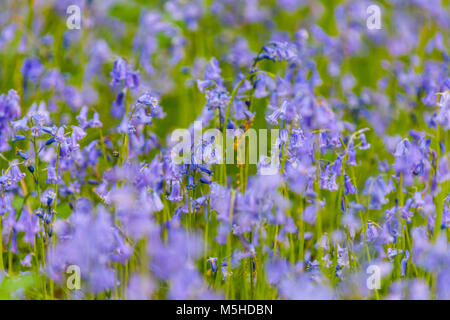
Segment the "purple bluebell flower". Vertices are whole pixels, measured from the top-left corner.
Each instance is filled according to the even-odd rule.
[[[348,165],[351,166],[355,166],[357,165],[356,158],[356,150],[355,150],[353,145],[353,141],[352,140],[350,144],[349,144],[347,152],[348,156]]]
[[[8,173],[9,179],[10,177],[12,181],[17,183],[19,181],[26,176],[25,175],[25,174],[20,171],[17,160],[13,160],[10,164],[10,169]]]
[[[237,67],[250,67],[253,61],[254,53],[250,49],[247,41],[244,37],[239,37],[233,45],[227,56],[227,60],[233,65]]]
[[[0,152],[6,151],[10,149],[8,142],[11,131],[10,123],[15,120],[20,117],[21,113],[20,103],[19,105],[20,98],[14,89],[9,90],[7,95],[3,94],[0,95],[0,130],[2,133],[0,136]],[[26,123],[27,121],[24,117],[21,121],[17,122],[12,122],[12,125],[15,131],[20,129],[27,130],[28,128]]]
[[[188,2],[177,0],[170,0],[165,3],[165,9],[172,15],[173,19],[178,20],[183,20],[190,31],[191,30],[197,30],[198,26],[198,21],[202,15],[202,6],[200,1],[196,0]]]
[[[411,219],[414,213],[410,211],[411,207],[413,204],[413,200],[412,198],[408,198],[405,204],[401,210],[402,214],[402,218],[404,218],[409,224],[411,221]]]
[[[25,116],[21,119],[16,121],[12,121],[11,123],[12,129],[13,127],[14,132],[17,132],[19,130],[26,131],[29,129],[28,124],[28,118],[29,117]]]
[[[361,146],[358,148],[361,150],[365,150],[370,148],[370,144],[367,144],[366,138],[364,133],[361,133],[359,136],[361,142]]]
[[[102,122],[100,121],[100,117],[98,112],[94,112],[93,117],[89,122],[89,126],[93,128],[99,128],[103,126]]]
[[[172,180],[171,185],[171,192],[169,196],[167,196],[167,199],[173,202],[178,202],[182,200],[183,198],[183,194],[180,183],[178,180]]]
[[[41,87],[45,90],[53,90],[58,93],[62,93],[64,90],[65,84],[65,80],[63,76],[59,70],[57,69],[50,69],[43,75],[41,80],[40,83]]]
[[[152,117],[159,118],[163,118],[165,115],[159,103],[159,99],[156,96],[152,95],[148,92],[138,98],[137,102],[146,106],[149,107],[150,113]]]
[[[207,88],[211,86],[213,83],[213,81],[211,80],[202,80],[198,79],[197,82],[198,89],[202,92],[205,92]]]
[[[307,206],[304,211],[303,214],[303,219],[304,221],[313,225],[315,224],[316,220],[316,215],[317,211],[316,204],[312,204],[308,206]]]
[[[44,68],[39,58],[33,57],[31,58],[26,58],[23,63],[21,71],[23,75],[25,81],[36,82],[38,82],[37,81],[44,70]]]
[[[372,222],[368,222],[367,224],[366,233],[366,239],[368,242],[372,242],[376,240],[379,235],[379,232],[376,225]]]
[[[119,59],[115,60],[113,68],[110,74],[112,79],[111,84],[113,86],[121,86],[126,87],[131,89],[139,87],[139,78],[138,73],[134,71],[128,63],[122,58],[117,58]]]
[[[287,101],[284,101],[280,107],[280,108],[275,109],[273,113],[270,115],[266,117],[266,121],[271,124],[274,125],[278,124],[279,119],[284,115],[286,111],[286,107]]]
[[[59,179],[58,178],[56,172],[56,168],[52,166],[49,166],[47,169],[47,180],[46,182],[50,184],[54,184],[58,182]]]
[[[230,222],[229,219],[230,213],[231,191],[226,188],[215,183],[211,183],[211,208],[217,212],[218,216],[217,215],[218,220]]]
[[[288,61],[295,58],[297,55],[295,46],[293,44],[286,42],[276,42],[274,41],[265,46],[262,47],[262,52],[256,57],[256,61],[267,59],[274,61],[281,61],[286,60]]]
[[[30,253],[26,255],[20,262],[22,266],[28,267],[32,267],[31,261],[32,257],[32,253]]]
[[[105,290],[110,289],[115,286],[115,277],[114,270],[109,267],[110,260],[117,247],[114,228],[109,213],[102,207],[98,207],[96,215],[92,213],[93,208],[91,203],[86,198],[80,198],[75,209],[70,218],[70,222],[72,226],[70,230],[70,238],[66,234],[65,239],[47,253],[47,267],[50,277],[56,281],[62,281],[62,272],[64,272],[67,265],[74,264],[80,268],[81,276],[86,283],[88,289],[94,293],[99,293]],[[67,232],[58,227],[57,232]]]
[[[361,227],[361,223],[359,219],[355,213],[356,213],[357,209],[352,205],[348,211],[343,217],[341,221],[341,222],[347,229],[351,238],[355,237],[356,233]]]
[[[289,184],[293,191],[300,194],[307,193],[310,182],[314,180],[314,176],[316,171],[316,167],[312,164],[310,158],[304,158],[303,161],[297,161],[295,168],[293,164],[286,167],[286,176],[288,180]]]
[[[448,157],[446,156],[439,158],[439,160],[438,167],[436,175],[437,176],[437,180],[440,184],[441,183],[445,181],[450,180],[450,173]]]
[[[355,192],[356,194],[357,190],[355,186],[352,183],[348,175],[344,175],[344,181],[345,193],[346,195],[350,193],[354,194]]]
[[[79,124],[82,128],[85,128],[87,123],[88,109],[88,107],[87,106],[83,106],[80,111],[79,115],[76,116],[76,118]]]
[[[211,268],[211,272],[214,273],[216,272],[218,268],[217,265],[217,258],[211,257],[210,256],[207,260],[208,264],[209,263]]]
[[[406,273],[406,269],[408,261],[410,255],[408,250],[405,250],[405,254],[403,259],[401,261],[401,276],[404,277],[405,277]]]

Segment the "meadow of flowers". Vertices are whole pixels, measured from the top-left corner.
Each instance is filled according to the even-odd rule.
[[[444,0],[167,0],[30,0],[26,1],[4,0],[0,2],[0,283],[0,299],[450,299],[450,55],[450,3]],[[236,137],[229,148],[215,148],[222,139],[204,136],[190,142],[181,161],[174,160],[181,152],[173,133],[181,131],[194,135],[195,123],[219,133],[234,132]],[[250,162],[251,141],[238,136],[267,129],[268,151]],[[224,159],[242,149],[241,161]]]

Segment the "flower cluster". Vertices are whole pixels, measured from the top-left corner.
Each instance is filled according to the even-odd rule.
[[[127,5],[116,1],[79,1],[85,13],[81,31],[52,28],[53,19],[64,19],[65,1],[36,3],[28,22],[9,21],[8,14],[0,16],[0,289],[7,281],[31,277],[19,293],[6,291],[5,296],[38,299],[450,299],[450,133],[449,12],[444,3],[420,1],[394,1],[385,9],[395,21],[384,18],[385,28],[369,31],[366,26],[367,1],[345,0],[334,8],[313,0],[245,1],[169,1],[162,4]],[[377,287],[369,286],[367,270],[378,270]],[[75,289],[67,286],[76,276]],[[182,143],[173,138],[182,132]],[[68,270],[79,270],[71,277]],[[323,23],[333,17],[335,23]]]

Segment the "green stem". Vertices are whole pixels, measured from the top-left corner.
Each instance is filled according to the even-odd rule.
[[[3,241],[4,240],[0,239],[0,271],[2,272],[4,271],[3,256]],[[4,217],[0,216],[0,235],[2,234],[3,230],[3,218]]]
[[[230,230],[230,233],[228,237],[227,244],[227,252],[226,250],[227,258],[227,279],[226,277],[228,291],[227,289],[228,296],[231,300],[231,287],[232,285],[230,277],[231,271],[231,265],[232,243],[232,230]],[[232,225],[233,217],[234,204],[235,194],[235,189],[231,190],[230,205],[229,215],[230,225]]]

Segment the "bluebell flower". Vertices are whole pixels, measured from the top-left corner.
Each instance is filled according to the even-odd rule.
[[[11,122],[11,125],[14,131],[15,132],[17,132],[19,130],[26,131],[29,129],[28,122],[28,117],[26,116],[22,117],[24,118],[14,121]]]
[[[102,122],[100,121],[100,117],[98,112],[94,112],[93,117],[89,122],[89,126],[93,128],[99,128],[103,126]]]
[[[274,41],[265,46],[262,47],[262,52],[256,57],[256,61],[267,59],[271,60],[275,62],[276,61],[290,60],[296,57],[297,55],[295,46],[293,44],[286,42],[278,42]]]
[[[120,118],[124,115],[125,111],[125,89],[123,89],[123,90],[119,92],[116,98],[112,104],[111,111],[111,115],[115,118]]]
[[[350,193],[354,194],[355,192],[356,194],[357,190],[355,186],[352,183],[348,175],[344,175],[344,181],[345,193],[346,195]]]
[[[113,68],[111,72],[112,82],[113,85],[119,84],[125,80],[127,75],[127,64],[125,60],[121,58],[116,59],[114,62]]]
[[[211,80],[202,80],[198,79],[197,82],[198,89],[202,92],[205,92],[207,88],[211,86],[213,83],[213,81]]]
[[[128,63],[122,58],[118,58],[114,63],[113,68],[110,74],[112,79],[111,84],[113,86],[121,86],[133,89],[139,87],[139,80],[138,73],[134,71]]]
[[[328,184],[330,173],[330,164],[328,163],[326,163],[323,170],[322,171],[322,167],[320,167],[320,183],[319,185],[321,189],[326,189],[328,188]]]
[[[159,103],[159,99],[156,96],[152,95],[148,92],[138,98],[137,102],[144,105],[149,107],[150,109],[150,113],[152,117],[161,118],[163,118],[165,115]]]
[[[413,204],[413,200],[412,198],[408,198],[406,201],[405,205],[401,208],[402,218],[404,218],[409,224],[411,221],[411,219],[414,213],[410,211],[411,207]]]
[[[316,220],[316,216],[317,212],[316,204],[311,204],[306,207],[303,213],[303,220],[308,223],[312,225],[315,225]]]
[[[187,2],[179,0],[170,0],[166,2],[164,7],[167,12],[170,13],[175,20],[182,20],[186,25],[189,30],[197,30],[198,26],[198,21],[202,16],[202,6],[201,1],[197,0]]]
[[[33,58],[26,58],[23,62],[21,70],[22,73],[25,81],[36,82],[38,82],[37,81],[44,70],[44,68],[39,58],[35,57],[31,57]]]
[[[18,166],[18,162],[15,160],[13,160],[10,164],[10,169],[8,173],[8,175],[12,180],[13,182],[17,182],[21,180],[24,176],[25,178],[25,174],[21,172]]]
[[[54,184],[58,182],[58,178],[56,172],[56,168],[52,166],[49,166],[47,169],[47,180],[46,182],[50,184]]]
[[[376,225],[372,222],[370,220],[367,224],[366,233],[366,239],[368,242],[372,242],[376,240],[379,235],[379,232]]]
[[[280,117],[282,120],[282,116],[285,114],[286,110],[287,101],[283,101],[282,106],[281,104],[280,108],[275,109],[273,113],[270,115],[266,117],[266,121],[271,124],[274,125],[278,124]]]
[[[406,273],[406,269],[408,261],[410,255],[408,250],[405,250],[405,254],[403,259],[401,261],[401,276],[404,277],[405,277]]]
[[[211,257],[210,256],[207,260],[207,261],[210,265],[211,269],[211,272],[214,273],[216,272],[218,268],[216,262],[217,262],[217,258]]]
[[[19,105],[20,98],[15,90],[9,90],[7,95],[3,94],[0,95],[0,130],[2,133],[0,136],[0,152],[6,151],[10,149],[9,143],[9,137],[12,133],[10,124],[14,127],[13,131],[17,131],[19,128],[27,130],[28,128],[26,123],[26,119],[22,119],[17,122],[12,122],[20,117],[21,112],[20,103]]]
[[[363,190],[364,195],[370,195],[371,197],[369,208],[374,209],[380,209],[383,204],[387,203],[386,195],[392,192],[394,188],[392,184],[392,180],[389,181],[389,184],[385,182],[382,176],[375,177],[377,178],[369,177],[366,181],[364,191]]]
[[[366,138],[364,133],[360,133],[359,138],[361,142],[361,144],[359,148],[361,150],[365,150],[370,148],[370,144],[367,143]]]
[[[29,172],[33,174],[35,170],[34,163],[30,160],[32,159],[30,159],[26,161],[25,165],[29,171]]]
[[[77,120],[79,124],[82,128],[85,128],[87,123],[88,109],[88,107],[87,106],[83,106],[80,111],[80,112],[76,117]]]
[[[348,156],[348,162],[347,162],[349,166],[357,166],[356,157],[356,151],[353,146],[353,141],[349,144],[347,152]]]
[[[181,201],[183,199],[183,195],[179,180],[172,180],[171,185],[171,194],[168,196],[167,197],[168,200],[175,202]]]
[[[18,149],[17,148],[16,155],[17,155],[23,159],[26,160],[28,160],[29,157],[28,154],[23,152],[22,150]]]
[[[23,135],[14,135],[11,141],[14,143],[14,142],[26,140],[26,137]]]
[[[231,268],[228,268],[228,262],[224,261],[221,264],[222,280],[227,280],[227,278],[231,277],[232,274],[233,276],[233,271],[232,273]]]
[[[204,184],[208,184],[208,185],[212,183],[211,181],[203,177],[202,176],[199,180],[199,182],[203,183]]]

